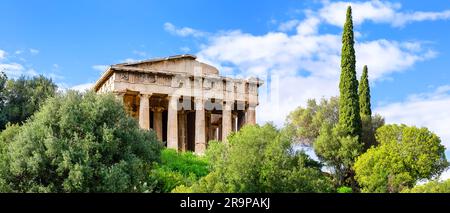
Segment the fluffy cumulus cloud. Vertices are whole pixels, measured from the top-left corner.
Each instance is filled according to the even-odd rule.
[[[35,76],[39,74],[33,69],[31,68],[26,68],[21,64],[13,62],[11,63],[1,63],[0,66],[0,71],[3,71],[8,77],[9,78],[15,79],[20,77],[21,76]]]
[[[204,32],[187,27],[178,28],[176,26],[169,22],[166,22],[164,25],[164,29],[168,32],[172,34],[184,37],[189,36],[197,37],[201,37],[206,35]]]
[[[34,67],[25,63],[26,60],[22,58],[18,58],[13,54],[22,54],[15,51],[12,55],[3,50],[0,50],[0,70],[6,74],[9,79],[16,79],[23,76],[28,77],[32,77],[40,75],[43,75],[54,80],[61,80],[65,78],[58,73],[59,66],[56,64],[52,65],[52,70],[49,72],[40,72],[36,71]],[[30,49],[30,51],[32,50],[34,49]],[[38,52],[34,53],[37,54]]]
[[[387,1],[383,1],[373,0],[375,1],[357,2],[346,2],[324,1],[324,7],[318,11],[318,16],[325,21],[330,24],[342,27],[345,21],[346,6],[351,5],[354,12],[353,17],[354,23],[357,25],[361,24],[366,21],[371,21],[375,23],[388,23],[395,27],[400,27],[412,22],[423,21],[430,21],[442,19],[450,19],[450,10],[435,12],[418,11],[410,12],[401,12],[401,4],[397,3],[392,3]]]

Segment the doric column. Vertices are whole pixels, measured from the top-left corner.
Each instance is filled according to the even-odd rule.
[[[179,121],[178,125],[179,131],[179,147],[182,152],[187,151],[187,120],[186,116],[187,116],[186,112],[183,110],[181,110],[179,116]]]
[[[236,121],[237,115],[234,113],[232,113],[232,131],[235,132],[237,131]]]
[[[206,144],[205,125],[205,117],[204,100],[200,98],[195,98],[195,149],[195,153],[199,154],[203,154],[206,148]]]
[[[168,113],[167,130],[167,148],[178,150],[178,105],[178,101],[179,97],[177,96],[170,96],[169,99]]]
[[[255,111],[256,105],[252,105],[252,104],[247,108],[246,115],[246,124],[253,125],[257,124],[256,123],[256,113]]]
[[[151,95],[152,94],[140,94],[140,98],[139,117],[139,123],[141,128],[144,129],[149,130],[150,128],[150,112],[149,99]]]
[[[227,142],[227,137],[232,131],[232,113],[231,115],[232,102],[227,101],[223,103],[222,112],[222,140],[223,142]]]
[[[162,141],[163,137],[163,130],[162,126],[163,122],[162,115],[163,108],[161,107],[155,107],[153,111],[153,127],[155,132],[156,132],[158,140]]]

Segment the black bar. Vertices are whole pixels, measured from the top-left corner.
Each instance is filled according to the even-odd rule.
[[[100,194],[57,194],[53,193],[47,194],[30,194],[0,194],[0,204],[2,208],[6,207],[15,210],[24,210],[28,211],[35,210],[58,211],[66,210],[77,211],[103,211],[107,209],[123,212],[162,212],[176,211],[181,212],[189,211],[202,212],[221,212],[225,211],[238,212],[248,212],[249,210],[259,212],[277,212],[287,210],[301,212],[308,210],[356,211],[403,210],[418,210],[423,209],[429,211],[434,209],[450,211],[450,194],[311,194],[307,193],[293,194],[132,194]],[[189,198],[190,204],[194,203],[198,206],[182,206]],[[215,203],[211,206],[205,205],[206,201]]]

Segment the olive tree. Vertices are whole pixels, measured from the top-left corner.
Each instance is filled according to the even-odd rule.
[[[23,192],[132,192],[148,190],[146,181],[153,162],[159,161],[161,146],[153,132],[140,129],[136,121],[127,115],[121,103],[112,95],[98,95],[92,92],[82,94],[70,91],[65,94],[50,98],[37,113],[32,116],[19,130],[7,131],[8,135],[3,135],[9,140],[2,143],[0,182],[2,191]]]

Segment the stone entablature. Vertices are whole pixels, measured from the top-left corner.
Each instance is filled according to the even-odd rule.
[[[239,130],[243,124],[256,124],[255,108],[258,104],[258,88],[262,83],[259,79],[253,78],[246,80],[219,76],[219,71],[214,67],[198,61],[194,55],[181,55],[164,58],[154,59],[133,63],[128,63],[113,65],[108,68],[94,86],[94,90],[99,93],[112,92],[123,100],[128,112],[139,121],[141,128],[147,129],[151,128],[156,131],[159,139],[167,142],[168,147],[183,151],[190,150],[201,154],[205,149],[209,140],[219,140],[226,141],[226,136],[233,131]]]

